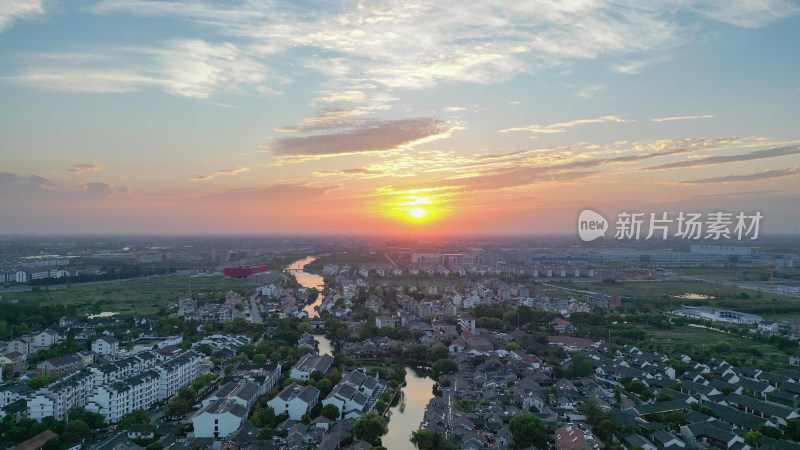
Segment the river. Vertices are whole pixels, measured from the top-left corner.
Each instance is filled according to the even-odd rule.
[[[418,430],[424,418],[425,407],[433,396],[433,390],[434,381],[427,377],[420,377],[413,369],[406,367],[406,386],[402,389],[403,393],[398,404],[390,408],[390,412],[388,428],[388,433],[382,437],[382,444],[389,450],[415,450],[414,446],[410,441],[411,433]]]
[[[304,270],[305,265],[317,260],[315,257],[307,257],[292,263],[285,269],[289,269],[301,285],[307,288],[316,288],[321,292],[323,288],[324,282],[323,277]],[[322,295],[320,294],[314,302],[305,306],[303,309],[308,315],[312,319],[320,316],[314,307],[321,305],[322,300]]]
[[[414,445],[410,442],[411,432],[418,430],[424,418],[425,407],[433,396],[432,388],[435,382],[426,376],[420,376],[413,369],[406,367],[406,386],[402,389],[403,393],[397,405],[390,408],[389,416],[388,433],[382,437],[383,446],[389,450],[415,450]],[[321,276],[303,270],[304,266],[315,260],[315,257],[307,257],[290,264],[286,269],[291,269],[297,280],[303,286],[309,288],[315,287],[322,292],[324,281]],[[327,353],[333,355],[333,347],[331,341],[324,336],[316,335],[315,339],[318,344],[319,354]],[[320,305],[322,301],[321,294],[314,303],[307,305],[302,309],[312,318],[319,317],[315,307]]]

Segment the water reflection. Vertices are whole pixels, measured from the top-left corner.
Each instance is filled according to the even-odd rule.
[[[403,389],[403,394],[398,404],[390,408],[390,417],[387,434],[382,439],[383,446],[390,450],[415,450],[414,446],[409,440],[412,432],[418,430],[420,425],[424,418],[424,411],[429,401],[433,396],[432,389],[435,382],[426,376],[416,373],[412,368],[406,368],[406,385]]]
[[[325,354],[329,354],[333,357],[333,347],[331,341],[326,337],[321,335],[317,335],[313,337],[318,344],[318,351],[320,355]]]
[[[306,257],[306,258],[293,262],[287,267],[301,285],[307,288],[316,288],[321,291],[323,288],[324,282],[323,277],[303,270],[304,266],[316,260],[316,257]],[[307,305],[303,308],[310,318],[315,318],[320,316],[314,307],[321,305],[322,297],[320,294],[314,303]]]

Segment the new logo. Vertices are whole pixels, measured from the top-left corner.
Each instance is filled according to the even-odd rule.
[[[608,228],[608,221],[600,214],[594,211],[586,209],[581,212],[578,219],[578,231],[580,239],[585,242],[592,241],[604,235]]]

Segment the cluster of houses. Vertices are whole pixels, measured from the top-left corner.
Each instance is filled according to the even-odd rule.
[[[191,418],[194,429],[194,437],[199,438],[210,438],[214,439],[227,438],[241,429],[245,423],[251,408],[258,398],[274,388],[281,377],[281,364],[258,365],[242,364],[228,377],[232,380],[224,384],[202,401],[202,408]]]
[[[795,448],[796,444],[763,436],[754,447],[745,442],[746,433],[768,427],[783,431],[794,419],[800,419],[800,371],[785,369],[765,371],[750,367],[737,367],[719,358],[701,363],[684,354],[672,355],[643,351],[633,346],[619,347],[613,344],[560,335],[549,336],[549,345],[558,346],[568,351],[566,359],[558,364],[565,368],[577,354],[592,365],[592,373],[582,378],[568,379],[555,377],[555,367],[521,350],[506,351],[506,342],[524,342],[526,334],[519,331],[508,333],[492,332],[478,328],[474,334],[464,331],[449,349],[460,369],[456,374],[444,376],[439,381],[445,385],[443,396],[432,398],[426,409],[422,427],[448,437],[460,448],[503,448],[511,442],[510,420],[517,415],[532,412],[545,422],[560,426],[556,431],[556,449],[579,449],[602,448],[602,444],[580,413],[582,404],[592,398],[610,417],[618,431],[617,437],[626,448],[711,448],[732,449],[767,448]],[[550,326],[555,330],[568,334],[572,326],[567,320],[557,319]],[[475,339],[483,338],[479,346],[466,344],[466,349],[454,344]],[[628,390],[637,381],[645,392]]]
[[[468,275],[493,275],[502,274],[503,270],[494,266],[475,264],[454,266],[432,263],[426,263],[410,264],[403,267],[393,264],[384,263],[362,264],[357,267],[346,264],[340,265],[331,263],[323,266],[323,275],[327,277],[336,277],[344,279],[377,277],[381,278],[425,275],[433,277],[464,277]]]
[[[288,418],[275,428],[288,431],[285,438],[276,438],[276,442],[287,448],[305,448],[311,445],[320,445],[324,448],[337,448],[339,441],[349,434],[356,419],[373,409],[379,396],[387,389],[387,382],[360,369],[346,372],[326,397],[322,398],[318,388],[294,382],[281,389],[267,404],[278,415],[284,415]],[[194,435],[193,445],[214,442],[252,442],[257,440],[258,432],[247,419],[256,400],[270,390],[275,389],[281,377],[281,364],[254,365],[241,363],[225,380],[229,380],[201,402],[203,407],[192,416]],[[289,379],[309,381],[315,371],[327,376],[333,369],[333,357],[328,354],[317,355],[312,353],[303,356],[290,370]],[[334,420],[321,416],[306,424],[302,423],[302,418],[318,405],[334,404],[340,412],[340,417]]]
[[[206,303],[198,306],[198,301],[190,296],[184,296],[179,299],[177,305],[178,310],[177,315],[182,317],[186,320],[196,320],[202,322],[212,321],[223,324],[228,321],[243,318],[249,318],[250,309],[247,301],[234,291],[227,292],[223,303]]]
[[[78,406],[102,414],[108,423],[115,423],[124,415],[136,409],[146,410],[158,402],[164,401],[195,380],[199,373],[198,367],[203,356],[193,351],[187,351],[168,358],[156,352],[143,352],[119,358],[111,362],[95,364],[60,378],[38,389],[30,390],[7,387],[9,394],[3,396],[0,415],[5,416],[8,412],[8,407],[21,400],[27,405],[23,416],[38,420],[51,416],[61,421],[71,407]]]
[[[59,325],[18,337],[5,344],[4,348],[0,349],[0,368],[6,377],[10,377],[25,374],[28,368],[28,358],[43,350],[47,349],[66,340],[71,332],[75,341],[86,341],[92,339],[95,334],[91,324],[87,322],[78,323],[73,318],[65,317],[60,320]],[[39,364],[37,368],[40,375],[63,375],[84,367],[92,363],[94,358],[91,352],[85,351],[66,357],[60,357],[51,359]],[[116,342],[116,339],[110,336],[103,336],[101,341],[95,340],[92,344],[92,351],[99,355],[113,353],[105,342]]]

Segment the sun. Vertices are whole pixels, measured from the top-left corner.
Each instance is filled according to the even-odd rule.
[[[425,209],[420,207],[415,207],[408,210],[408,214],[413,218],[416,219],[422,219],[426,217],[428,213],[429,212]]]
[[[448,210],[447,206],[443,202],[440,198],[432,196],[422,196],[415,192],[411,192],[403,196],[399,196],[389,199],[384,203],[380,205],[380,209],[381,213],[414,227],[422,227],[438,221],[442,219]]]

